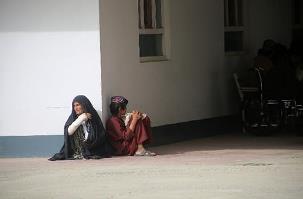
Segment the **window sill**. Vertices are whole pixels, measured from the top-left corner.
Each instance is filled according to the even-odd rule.
[[[164,33],[164,29],[162,28],[156,28],[152,29],[139,29],[139,33],[142,34],[163,34]]]
[[[244,28],[246,27],[242,26],[227,26],[224,28],[225,32],[233,32],[244,31]]]
[[[248,54],[248,52],[246,51],[228,51],[230,52],[225,52],[225,56],[240,56]]]
[[[148,57],[140,57],[140,61],[141,63],[150,62],[157,62],[164,61],[168,61],[167,57],[165,56],[152,56]]]

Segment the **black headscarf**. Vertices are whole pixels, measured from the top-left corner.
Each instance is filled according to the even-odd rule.
[[[109,156],[111,148],[108,143],[107,140],[105,129],[101,120],[97,112],[87,97],[83,95],[78,95],[73,99],[72,104],[72,112],[68,118],[64,126],[64,144],[59,153],[56,154],[48,160],[54,161],[55,160],[71,159],[74,153],[72,145],[73,143],[70,138],[68,134],[68,127],[76,120],[78,116],[75,111],[73,107],[74,103],[77,102],[81,105],[85,113],[90,113],[92,117],[86,122],[90,122],[90,127],[88,130],[88,136],[85,142],[85,148],[83,156],[88,159],[92,157],[100,157]]]

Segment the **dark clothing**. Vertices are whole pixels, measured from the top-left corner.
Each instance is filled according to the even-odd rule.
[[[295,70],[293,66],[288,52],[287,51],[286,47],[280,44],[276,43],[271,40],[265,40],[266,48],[259,50],[258,55],[255,59],[255,68],[262,68],[261,74],[262,73],[263,89],[264,99],[294,99],[296,95],[297,90],[295,78]]]
[[[84,129],[80,127],[74,132],[74,134],[69,136],[71,136],[72,145],[71,143],[72,150],[74,153],[73,158],[76,159],[84,159],[83,154],[85,154],[85,136],[83,130]]]
[[[145,144],[151,141],[151,133],[150,120],[147,116],[143,119],[138,120],[135,127],[134,132],[128,127],[126,127],[124,121],[120,118],[115,116],[111,116],[113,117],[109,118],[106,124],[106,128],[108,133],[111,144],[115,149],[116,151],[115,155],[134,155],[137,149],[139,143],[140,144]],[[131,122],[130,120],[129,125]]]
[[[103,125],[101,119],[89,100],[84,95],[80,95],[75,97],[72,103],[72,112],[66,122],[64,126],[64,144],[59,152],[48,160],[54,161],[55,160],[74,159],[74,155],[79,153],[79,149],[81,150],[81,154],[84,158],[88,159],[98,157],[108,157],[112,149],[107,141],[106,133]],[[68,128],[78,117],[75,112],[73,106],[76,101],[83,107],[85,113],[90,113],[93,117],[86,122],[89,124],[88,132],[88,136],[86,141],[83,140],[83,134],[82,125],[78,127],[74,135],[68,135]]]

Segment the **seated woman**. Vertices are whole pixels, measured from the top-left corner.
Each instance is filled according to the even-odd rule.
[[[59,153],[56,154],[52,157],[48,159],[51,161],[69,159],[97,159],[109,156],[110,148],[108,144],[104,127],[100,118],[98,114],[87,97],[80,95],[74,98],[72,104],[72,112],[64,126],[64,144]]]
[[[128,100],[121,96],[115,96],[111,98],[110,110],[112,115],[108,120],[106,124],[106,128],[109,136],[110,141],[112,145],[116,151],[116,155],[124,155],[147,156],[155,156],[156,154],[152,152],[145,149],[143,144],[149,143],[151,139],[151,134],[150,119],[146,115],[141,113],[137,111],[133,111],[132,113],[126,114]]]

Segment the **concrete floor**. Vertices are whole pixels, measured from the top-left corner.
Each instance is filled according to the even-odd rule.
[[[254,199],[258,198],[271,199],[303,199],[303,137],[290,136],[258,137],[238,135],[223,135],[151,148],[161,155],[154,157],[117,157],[99,160],[58,161],[50,162],[43,158],[0,159],[0,199],[21,198],[41,199],[46,198],[103,198],[107,199],[124,198],[178,198],[183,199],[194,198],[221,199],[237,198]]]

